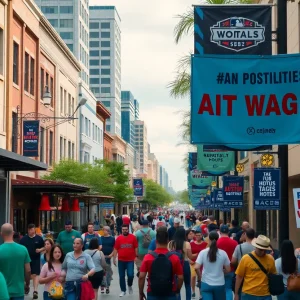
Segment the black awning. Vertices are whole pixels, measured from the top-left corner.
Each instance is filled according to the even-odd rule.
[[[4,149],[0,148],[0,169],[3,169],[7,171],[30,171],[43,170],[47,170],[48,166],[46,164],[30,158],[22,156],[13,152],[8,151]]]

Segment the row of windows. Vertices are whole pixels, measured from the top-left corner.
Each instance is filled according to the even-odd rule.
[[[101,80],[98,78],[90,78],[90,84],[100,84],[101,81],[101,84],[110,84],[110,78],[101,78]]]
[[[82,47],[81,43],[80,46],[80,61],[86,66],[87,70],[89,65],[88,64],[89,61],[87,60],[89,59],[88,54],[85,50],[84,47]]]
[[[67,143],[67,139],[61,136],[60,139],[60,160],[65,159],[75,159],[75,143],[73,143],[69,140]]]
[[[93,57],[99,57],[99,56],[103,57],[108,56],[108,58],[111,54],[110,50],[101,50],[101,55],[99,50],[90,50],[90,56]]]
[[[83,70],[81,70],[80,75],[81,78],[87,85],[89,81],[89,75]]]
[[[100,38],[100,33],[98,32],[90,32],[90,38]],[[101,32],[101,38],[110,38],[110,32]]]
[[[110,47],[111,43],[110,45],[110,41],[101,41],[101,43],[99,41],[90,41],[89,46],[90,44],[90,47],[98,48],[100,47],[100,43],[101,45],[101,47]]]
[[[81,20],[79,25],[80,29],[80,40],[81,38],[88,49],[88,43],[89,37],[88,33],[85,29],[81,22]]]
[[[110,23],[108,22],[98,23],[100,22],[90,22],[89,26],[90,24],[90,27],[88,28],[93,29],[99,29],[101,25],[101,29],[110,29]]]
[[[90,66],[99,66],[100,64],[100,60],[98,59],[91,59],[90,62]],[[110,59],[101,59],[101,66],[110,66]]]
[[[86,25],[87,26],[88,26],[88,22],[89,18],[88,13],[84,6],[83,5],[82,3],[80,6],[80,15],[85,23]]]
[[[96,68],[98,69],[90,69],[90,75],[100,75],[100,69]],[[110,69],[101,69],[101,75],[110,75],[111,73],[110,74]]]
[[[54,99],[55,95],[54,86],[54,79],[45,69],[41,67],[40,72],[40,99],[43,99],[43,97],[45,90],[45,86],[49,87],[49,88],[51,95],[51,107],[54,107]]]
[[[60,25],[59,26],[61,28],[73,28],[73,19],[60,19],[59,22]],[[58,28],[58,23],[58,19],[48,19],[48,20],[50,23],[54,28]]]
[[[59,6],[41,6],[41,11],[45,14],[57,14],[59,10],[59,12],[62,14],[73,14],[73,6],[60,6],[58,11],[58,7]]]
[[[60,87],[60,112],[61,114],[70,116],[74,114],[73,113],[75,108],[75,100],[73,96],[69,93],[68,94],[67,90],[62,87]],[[73,125],[74,124],[74,120],[72,120]]]
[[[62,39],[73,39],[73,32],[60,32],[60,35]]]
[[[101,146],[103,142],[103,130],[99,128],[96,124],[92,123],[91,122],[90,120],[82,115],[81,116],[82,128],[82,132],[87,136],[93,139],[93,141],[100,143]]]
[[[35,85],[34,87],[35,69],[35,60],[26,52],[25,51],[25,56],[24,75],[24,90],[32,95],[36,94],[34,92]]]
[[[110,87],[101,87],[101,89],[98,87],[91,87],[91,92],[92,90],[93,94],[100,94],[100,90],[101,92],[101,94],[111,94],[111,90]]]

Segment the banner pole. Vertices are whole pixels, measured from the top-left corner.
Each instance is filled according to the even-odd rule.
[[[288,145],[279,145],[278,149],[279,165],[281,169],[281,209],[279,212],[279,240],[278,242],[280,247],[284,239],[289,239],[289,208],[288,185]],[[287,0],[278,0],[277,5],[277,17],[278,21],[277,28],[277,34],[278,54],[287,54]]]

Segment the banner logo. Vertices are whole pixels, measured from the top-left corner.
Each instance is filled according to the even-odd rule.
[[[211,33],[211,42],[218,44],[218,46],[237,52],[256,46],[261,43],[265,42],[265,27],[250,19],[242,17],[232,17],[220,21],[214,26],[210,27]]]

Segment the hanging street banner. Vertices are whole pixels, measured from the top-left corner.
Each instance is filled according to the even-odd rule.
[[[23,156],[30,157],[38,157],[39,155],[39,121],[37,120],[34,120],[30,121],[23,121]]]
[[[189,158],[188,156],[189,164],[189,169],[190,171],[193,170],[197,169],[197,152],[189,152],[188,154]]]
[[[134,196],[142,197],[144,194],[144,190],[143,181],[140,177],[140,179],[136,178],[133,179],[133,184]]]
[[[253,198],[254,204],[254,210],[280,210],[281,201],[280,192],[281,188],[280,184],[281,180],[280,181],[281,175],[280,177],[281,172],[280,168],[254,168],[254,194]]]
[[[244,177],[242,176],[223,176],[223,191],[224,207],[229,208],[242,208],[243,206],[243,199],[244,181]]]
[[[272,7],[269,5],[205,5],[194,7],[194,26],[195,54],[251,54],[272,55],[272,30],[271,21]]]
[[[215,195],[213,195],[215,207],[216,209],[220,209],[224,208],[224,202],[223,189],[214,189],[213,194]]]
[[[294,190],[293,188],[294,205],[296,221],[296,224],[297,228],[300,228],[300,188],[295,188]]]
[[[191,170],[193,171],[189,171],[188,182],[189,182],[189,186],[193,186],[193,185],[204,188],[210,186],[214,178],[213,176],[207,176],[202,174],[203,172],[196,170]]]
[[[206,56],[200,55],[192,57],[191,132],[191,143],[196,144],[224,144],[228,145],[241,144],[258,146],[263,145],[282,145],[300,143],[300,119],[298,113],[298,99],[300,95],[299,85],[300,81],[300,54],[294,54],[288,55],[258,56],[221,55],[217,56]]]
[[[197,145],[197,166],[198,170],[206,171],[208,173],[212,175],[224,175],[230,171],[234,170],[235,165],[234,156],[234,152],[216,148],[216,147],[209,145]]]

